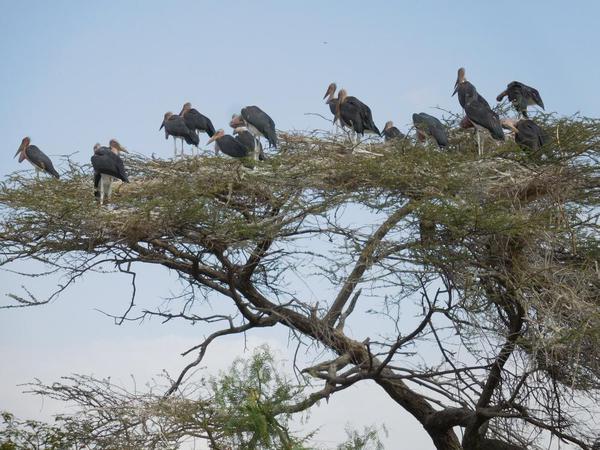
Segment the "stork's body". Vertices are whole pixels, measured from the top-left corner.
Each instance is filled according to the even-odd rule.
[[[111,140],[110,147],[104,147],[97,143],[94,147],[94,154],[91,158],[92,166],[94,170],[94,193],[96,197],[99,197],[100,205],[104,204],[105,200],[109,201],[112,191],[112,185],[116,178],[126,183],[129,182],[122,159],[118,154],[122,151],[127,151],[119,145],[114,147],[114,143],[119,144],[115,140]]]
[[[218,129],[215,133],[209,140],[208,144],[215,142],[215,154],[217,155],[221,152],[233,158],[243,158],[250,155],[249,149],[239,140],[230,135],[226,135],[223,129]]]
[[[165,128],[165,140],[170,136],[172,136],[174,140],[174,156],[177,157],[176,138],[180,138],[182,140],[181,149],[181,154],[183,157],[183,141],[198,148],[199,142],[199,137],[195,132],[189,129],[182,117],[171,112],[167,112],[164,116],[164,119],[159,129]]]
[[[414,125],[417,131],[417,136],[419,141],[424,142],[429,137],[435,140],[436,144],[441,148],[448,146],[448,135],[445,127],[437,118],[428,114],[422,112],[420,113],[414,113],[412,117]]]
[[[536,152],[548,142],[548,138],[545,132],[531,119],[522,119],[517,121],[510,119],[504,119],[502,122],[502,126],[512,131],[516,143],[520,145],[522,149],[533,151],[531,152]]]
[[[201,133],[206,133],[210,138],[215,134],[215,129],[210,119],[202,114],[200,112],[193,108],[190,102],[188,102],[183,105],[183,107],[179,115],[184,118],[184,122],[188,129],[198,134]]]
[[[385,142],[404,138],[405,137],[403,133],[401,133],[397,127],[395,127],[392,121],[387,121],[382,132],[383,137],[384,135]]]
[[[347,95],[347,92],[343,89],[341,89],[338,94],[338,99],[336,110],[336,119],[340,119],[342,123],[348,123],[357,135],[364,135],[365,132],[371,132],[381,136],[381,133],[373,121],[371,109],[365,104],[355,97]]]
[[[538,90],[534,88],[517,81],[509,83],[506,90],[501,93],[496,97],[497,101],[502,101],[505,96],[507,96],[519,114],[528,119],[527,107],[531,105],[536,105],[540,107],[544,110],[544,104]]]
[[[494,139],[502,141],[505,139],[499,117],[491,108],[488,102],[479,94],[474,86],[466,80],[464,67],[458,70],[458,75],[453,95],[458,93],[459,102],[464,109],[466,115],[475,128],[479,155],[483,155],[483,148],[481,142],[481,132],[487,130]]]
[[[238,127],[234,129],[235,139],[245,147],[248,151],[248,153],[254,157],[255,161],[263,161],[265,158],[262,145],[258,139],[245,127]]]
[[[240,115],[234,114],[230,123],[231,128],[246,127],[248,131],[258,138],[262,137],[266,138],[270,146],[276,148],[278,140],[274,121],[270,116],[257,106],[247,106],[247,107],[242,108]]]
[[[45,172],[58,179],[60,176],[53,166],[51,159],[36,146],[30,144],[30,137],[25,137],[15,155],[15,157],[19,154],[19,163],[26,159],[33,165],[36,170],[36,176],[41,171]]]

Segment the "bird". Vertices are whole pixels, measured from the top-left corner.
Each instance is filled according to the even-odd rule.
[[[501,122],[503,127],[509,130],[513,133],[515,141],[518,144],[524,149],[536,152],[548,142],[548,137],[544,131],[533,120],[529,119],[513,120],[515,119],[503,119]]]
[[[48,156],[44,153],[35,145],[30,145],[31,139],[28,137],[24,137],[14,157],[19,156],[19,163],[26,159],[36,168],[36,176],[39,176],[39,171],[44,171],[59,180],[60,176],[54,167],[52,162]]]
[[[397,139],[401,139],[405,137],[403,133],[400,132],[398,128],[394,126],[393,121],[387,121],[381,134],[384,136],[385,142],[386,142]]]
[[[412,116],[413,123],[417,131],[417,136],[420,142],[426,141],[427,137],[432,137],[440,148],[445,148],[448,144],[448,135],[446,129],[438,118],[422,112],[420,113],[414,113]]]
[[[240,114],[234,114],[230,122],[230,126],[235,129],[240,126],[245,126],[254,136],[258,138],[262,137],[266,138],[270,146],[276,148],[278,140],[274,121],[270,116],[257,106],[252,105],[242,108]]]
[[[525,118],[528,118],[527,107],[530,105],[537,105],[544,110],[544,104],[538,90],[523,83],[517,81],[513,81],[507,85],[507,89],[501,93],[495,98],[498,102],[502,101],[505,96],[509,96],[508,97],[516,111]]]
[[[181,153],[183,157],[183,141],[190,145],[199,146],[199,139],[198,135],[187,127],[183,118],[182,117],[171,112],[166,112],[162,123],[159,129],[160,131],[164,126],[165,132],[165,139],[168,139],[169,136],[173,136],[174,140],[174,156],[177,157],[176,138],[182,138]]]
[[[239,140],[230,135],[226,135],[223,129],[218,129],[206,144],[215,143],[215,154],[218,155],[220,151],[233,158],[240,158],[247,157],[251,151]]]
[[[336,113],[338,100],[335,96],[337,88],[336,82],[329,83],[329,85],[323,99],[327,99],[326,104],[328,105],[331,112],[334,116],[333,122],[336,123]],[[342,117],[341,120],[342,127],[346,127],[351,128],[351,123],[346,123]]]
[[[215,129],[210,119],[202,114],[192,107],[191,102],[186,102],[183,106],[181,111],[179,115],[183,118],[186,125],[189,129],[197,133],[207,133],[210,139],[215,133]]]
[[[113,139],[109,147],[102,146],[98,143],[93,147],[94,153],[91,159],[92,166],[94,170],[94,193],[96,197],[99,197],[100,205],[104,205],[104,199],[109,200],[112,190],[112,184],[115,179],[128,183],[129,181],[123,162],[119,155],[119,150],[112,145],[117,141]]]
[[[483,148],[480,134],[483,129],[488,130],[494,139],[502,141],[505,139],[503,130],[498,116],[491,108],[489,104],[477,91],[474,85],[465,79],[465,69],[461,67],[458,71],[458,74],[453,95],[458,94],[459,102],[464,109],[466,115],[475,128],[479,156],[483,154]]]
[[[236,140],[246,147],[249,153],[253,156],[256,161],[260,160],[261,161],[265,160],[265,157],[262,145],[258,139],[256,139],[254,135],[248,131],[247,127],[238,127],[233,130]]]
[[[366,132],[371,132],[381,136],[381,133],[373,121],[371,109],[369,107],[354,96],[348,96],[345,89],[341,89],[338,94],[336,109],[336,119],[342,120],[342,123],[348,123],[355,132],[357,136],[362,135]]]

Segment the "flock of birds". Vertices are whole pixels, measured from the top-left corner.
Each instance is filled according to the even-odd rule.
[[[159,129],[164,129],[166,138],[173,137],[175,158],[177,154],[177,139],[181,139],[181,155],[183,155],[183,143],[199,148],[199,133],[206,133],[209,137],[207,145],[214,142],[215,154],[221,152],[233,158],[252,157],[257,161],[265,158],[261,138],[266,139],[270,147],[277,148],[277,136],[275,124],[271,117],[257,106],[249,106],[242,108],[239,114],[234,114],[229,124],[233,131],[233,135],[227,135],[223,129],[215,130],[211,120],[192,107],[190,102],[184,104],[179,114],[167,112]],[[540,127],[528,116],[527,109],[530,104],[545,108],[538,90],[515,80],[496,98],[500,103],[506,96],[518,113],[518,119],[500,118],[485,99],[465,77],[465,69],[460,67],[452,96],[456,95],[466,115],[460,123],[460,127],[465,129],[474,128],[479,154],[484,153],[480,134],[489,133],[494,140],[505,141],[504,128],[508,130],[518,144],[527,149],[535,151],[545,144],[546,136]],[[356,97],[349,96],[344,88],[337,92],[337,85],[331,82],[323,98],[334,116],[333,122],[354,132],[357,139],[366,133],[372,133],[383,136],[386,142],[406,138],[390,120],[386,123],[382,132],[375,125],[370,108]],[[128,177],[120,154],[128,151],[115,139],[111,139],[108,147],[96,143],[91,161],[94,172],[94,192],[101,205],[110,198],[113,180],[119,180],[128,183]],[[412,117],[418,141],[425,142],[430,138],[441,148],[448,146],[448,134],[445,126],[434,116],[424,113],[415,113]],[[26,159],[35,167],[38,174],[42,171],[59,178],[50,158],[31,142],[29,137],[25,136],[15,156],[19,155],[19,163]]]

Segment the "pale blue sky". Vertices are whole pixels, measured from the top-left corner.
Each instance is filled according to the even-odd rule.
[[[88,163],[93,144],[115,137],[132,151],[169,157],[173,146],[158,129],[165,111],[178,112],[186,100],[212,119],[217,128],[226,128],[231,115],[245,105],[258,104],[273,117],[279,129],[330,127],[325,121],[304,113],[331,114],[321,99],[329,82],[334,81],[371,106],[377,125],[393,119],[405,131],[413,111],[429,111],[436,106],[459,112],[458,100],[450,97],[458,67],[466,66],[467,76],[492,104],[509,81],[519,80],[539,88],[548,111],[569,115],[579,111],[588,116],[600,116],[600,62],[598,58],[600,3],[595,1],[419,2],[359,1],[227,1],[0,1],[0,133],[4,150],[0,155],[0,174],[22,169],[12,157],[25,134],[48,155],[76,153],[75,160]],[[0,392],[0,408],[20,408],[19,413],[34,415],[40,411],[12,392],[15,380],[26,381],[37,375],[75,372],[107,374],[92,354],[78,358],[70,354],[87,355],[87,348],[103,348],[119,359],[120,349],[147,340],[174,337],[195,341],[203,334],[197,327],[161,326],[155,323],[117,328],[92,308],[122,311],[128,300],[120,295],[130,282],[124,277],[91,277],[53,304],[36,310],[0,311],[0,348],[11,353],[16,370],[4,375],[10,385]],[[150,304],[178,286],[163,271],[145,271],[141,298]],[[143,377],[164,367],[157,355],[156,363],[143,366],[118,363],[124,373],[139,371]],[[17,289],[23,280],[0,271],[0,295]],[[45,361],[65,361],[54,371],[44,371]],[[427,439],[420,435],[412,448],[428,448]],[[285,335],[260,333],[275,340]],[[397,414],[393,405],[388,405],[389,416]]]

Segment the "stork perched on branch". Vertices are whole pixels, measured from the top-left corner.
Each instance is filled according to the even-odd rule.
[[[36,170],[36,176],[40,177],[38,172],[43,171],[58,179],[60,176],[54,167],[52,162],[49,157],[36,146],[30,144],[31,141],[29,137],[24,137],[15,155],[15,157],[19,154],[19,163],[26,159],[33,165]]]
[[[214,142],[215,155],[218,155],[220,151],[227,155],[234,158],[243,158],[249,156],[250,152],[249,148],[241,141],[230,135],[226,135],[223,129],[218,129],[215,133],[209,140],[207,144]]]
[[[209,138],[213,136],[215,132],[215,129],[210,119],[202,114],[200,112],[193,108],[190,102],[186,102],[183,106],[181,111],[179,115],[183,117],[185,125],[192,131],[198,134],[200,133],[204,133],[208,134]]]
[[[393,140],[405,138],[404,133],[400,132],[398,128],[394,126],[393,121],[387,121],[381,134],[384,138],[386,142]]]
[[[98,142],[94,147],[94,154],[91,158],[92,166],[94,170],[94,194],[99,200],[102,206],[105,200],[109,201],[112,191],[112,184],[115,179],[128,183],[129,182],[122,159],[119,155],[120,151],[127,152],[115,139],[112,139],[108,147],[101,146]]]
[[[165,128],[165,140],[170,136],[172,136],[174,140],[174,157],[178,156],[177,155],[176,139],[180,138],[182,142],[181,147],[181,154],[183,157],[183,141],[198,148],[199,142],[199,137],[195,132],[189,129],[182,117],[171,112],[166,112],[162,123],[159,130]]]
[[[502,141],[505,139],[504,133],[498,116],[491,108],[489,104],[477,91],[474,85],[465,79],[465,68],[459,68],[453,96],[458,93],[459,102],[464,109],[466,115],[475,128],[476,137],[479,155],[483,155],[483,148],[480,134],[483,130],[487,130],[494,139]]]
[[[364,135],[365,132],[371,132],[381,136],[381,133],[375,124],[372,117],[372,113],[369,107],[354,96],[348,96],[345,89],[341,89],[338,94],[335,120],[339,120],[343,123],[348,123],[357,135]]]
[[[501,93],[497,96],[496,100],[500,102],[506,96],[520,115],[528,119],[527,108],[530,105],[536,105],[540,107],[544,110],[544,104],[538,90],[523,83],[514,80],[513,82],[509,83],[506,90]]]
[[[326,104],[328,105],[331,112],[334,116],[333,122],[336,123],[336,115],[338,100],[335,96],[337,90],[337,86],[335,82],[332,82],[328,87],[323,99],[326,99]],[[340,117],[342,127],[346,127],[351,128],[353,124],[345,122],[344,117]]]
[[[278,140],[274,121],[270,116],[257,106],[248,106],[243,108],[242,107],[240,114],[234,114],[230,122],[230,126],[233,128],[244,127],[258,139],[262,137],[266,138],[270,146],[276,148]]]
[[[546,134],[533,120],[529,119],[513,120],[515,119],[504,119],[501,121],[503,127],[509,130],[513,133],[515,141],[518,144],[524,149],[536,152],[547,143],[548,139]]]
[[[445,127],[437,118],[428,114],[422,112],[420,113],[414,113],[412,117],[414,126],[415,126],[417,133],[417,137],[420,142],[425,142],[428,137],[433,138],[439,147],[444,149],[448,144],[448,135]]]

